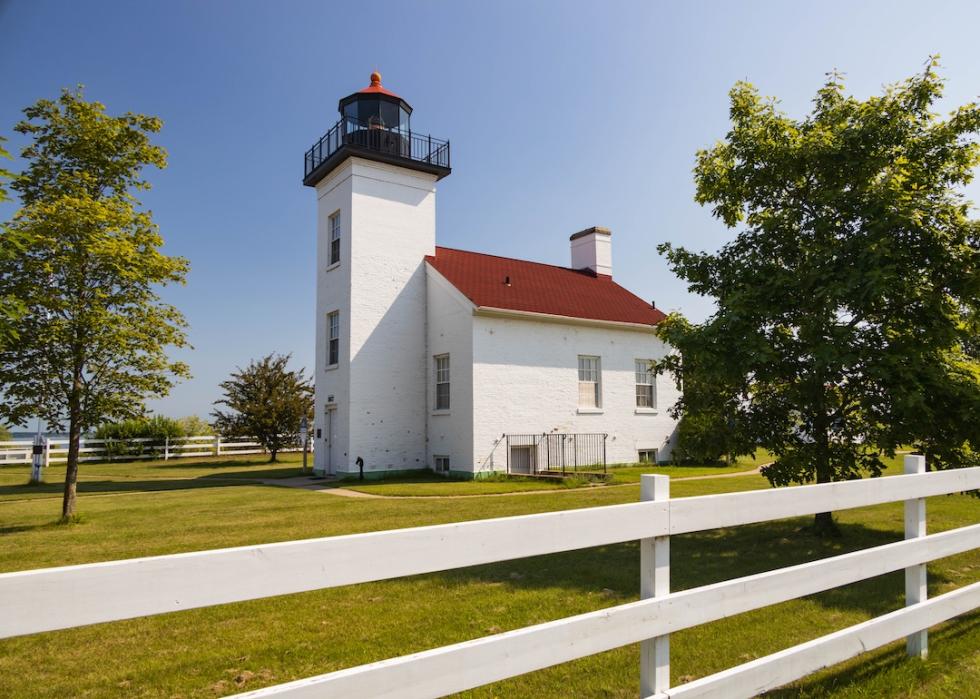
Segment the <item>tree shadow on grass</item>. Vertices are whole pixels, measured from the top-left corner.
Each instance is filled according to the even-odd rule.
[[[898,642],[881,649],[874,650],[859,657],[861,662],[852,662],[838,670],[825,670],[814,676],[785,687],[769,691],[764,696],[777,699],[787,697],[798,697],[802,695],[813,697],[829,696],[850,687],[857,688],[870,682],[876,677],[910,663],[917,663],[911,668],[912,672],[920,672],[925,669],[919,660],[908,657],[904,643]],[[930,631],[929,636],[930,645],[939,648],[953,644],[963,636],[980,630],[980,611],[976,611],[952,620],[941,627]]]
[[[805,530],[811,518],[799,518],[671,537],[671,588],[674,592],[826,558],[901,540],[899,533],[848,523],[842,525],[843,537],[834,540],[818,539]],[[621,604],[638,599],[639,577],[639,547],[637,541],[488,565],[436,574],[451,584],[476,579],[484,582],[502,584],[515,588],[574,588],[609,599],[608,605]],[[904,605],[903,571],[897,572],[808,596],[827,609],[856,610],[875,617]],[[950,580],[940,572],[930,570],[930,585],[940,585]]]
[[[276,479],[300,475],[299,469],[255,469],[251,470],[202,475],[196,478],[127,478],[123,476],[116,479],[90,480],[83,477],[78,483],[78,495],[166,491],[246,485],[261,485],[261,479]],[[9,500],[28,499],[61,496],[65,486],[59,482],[46,482],[39,484],[30,484],[0,485],[0,506],[5,498]]]

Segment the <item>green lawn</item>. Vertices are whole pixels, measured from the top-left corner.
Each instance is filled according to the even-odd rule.
[[[485,479],[463,480],[449,479],[434,474],[408,477],[400,477],[374,481],[339,481],[335,486],[364,493],[394,497],[474,496],[558,490],[592,486],[599,487],[599,485],[582,479],[559,479],[504,477]]]
[[[637,598],[638,552],[636,542],[396,580],[287,596],[0,641],[0,697],[114,696],[209,697],[268,685],[626,602]],[[238,459],[233,464],[134,465],[130,476],[141,488],[109,497],[82,487],[80,525],[54,525],[60,507],[56,499],[25,498],[19,490],[0,490],[0,572],[24,569],[634,501],[639,498],[639,486],[584,488],[511,497],[359,499],[250,483],[267,465]],[[903,577],[897,573],[677,633],[672,638],[672,675],[675,683],[713,672],[863,620],[903,605]],[[808,518],[672,537],[672,588],[678,590],[901,539],[901,503],[839,513],[844,539],[817,541],[801,530]],[[901,643],[825,671],[776,696],[837,697],[972,697],[980,677],[980,614],[972,614],[932,632],[928,662],[907,661]],[[636,697],[638,684],[638,647],[630,646],[465,693],[474,697]],[[980,580],[980,550],[930,564],[930,595]],[[961,495],[929,499],[930,532],[971,524],[980,520],[980,501]],[[769,487],[760,475],[671,483],[673,497]],[[113,464],[110,470],[92,467],[93,482],[127,483],[126,465]],[[279,475],[294,474],[294,462],[272,469]],[[155,481],[172,482],[171,487],[150,494]],[[186,479],[167,471],[188,467]],[[0,473],[21,483],[23,474]]]
[[[237,485],[264,479],[296,476],[301,474],[301,455],[290,453],[280,456],[279,462],[270,464],[266,455],[251,455],[219,457],[195,457],[170,460],[152,460],[127,462],[83,463],[79,466],[78,491],[81,495],[144,492],[214,486],[219,483],[223,485]],[[14,499],[57,498],[62,494],[66,466],[59,464],[44,469],[42,485],[28,485],[30,466],[0,466],[0,503]]]
[[[639,483],[641,475],[651,473],[668,475],[672,478],[696,477],[714,475],[722,475],[750,471],[773,460],[771,456],[765,449],[759,449],[752,457],[738,457],[733,466],[660,466],[649,464],[636,464],[616,466],[609,469],[612,476],[611,483]]]

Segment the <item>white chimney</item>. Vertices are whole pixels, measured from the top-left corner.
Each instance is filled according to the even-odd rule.
[[[611,231],[606,228],[595,226],[576,233],[570,236],[571,260],[571,267],[575,269],[588,269],[599,275],[612,275],[611,261]]]

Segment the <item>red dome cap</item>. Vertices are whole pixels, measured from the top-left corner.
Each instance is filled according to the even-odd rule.
[[[370,85],[364,89],[360,90],[358,94],[382,94],[399,99],[401,99],[398,95],[384,88],[381,84],[381,75],[378,71],[371,72],[370,81]]]

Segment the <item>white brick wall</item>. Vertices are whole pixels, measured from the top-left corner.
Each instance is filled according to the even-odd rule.
[[[322,426],[326,394],[334,393],[337,403],[336,471],[353,473],[357,456],[364,459],[366,472],[422,468],[426,465],[426,419],[419,406],[424,405],[426,392],[426,343],[425,324],[426,292],[424,256],[435,253],[435,176],[351,157],[318,187],[318,241],[317,426]],[[335,371],[326,371],[326,314],[335,307],[341,310],[341,366]],[[338,268],[325,272],[328,216],[339,208],[343,217],[342,262]],[[317,453],[317,470],[324,470],[326,454]]]
[[[472,470],[473,436],[473,315],[473,304],[428,264],[428,309],[427,322],[428,344],[427,362],[428,388],[425,408],[428,419],[428,463],[434,467],[434,455],[450,456],[450,470],[467,471]],[[450,354],[450,411],[435,411],[435,394],[434,357],[441,354]]]
[[[668,351],[666,345],[649,332],[478,316],[474,320],[474,462],[478,471],[489,467],[487,458],[500,436],[505,433],[608,433],[607,458],[609,463],[636,462],[638,449],[658,449],[660,459],[668,459],[676,424],[666,411],[677,399],[677,392],[671,377],[659,376],[657,383],[657,412],[638,414],[635,407],[635,359],[658,359]],[[601,357],[602,383],[602,412],[582,414],[578,408],[578,355],[596,355]],[[507,462],[502,443],[495,452],[495,470],[502,470]]]
[[[608,432],[607,457],[610,463],[636,461],[638,449],[657,449],[661,459],[669,458],[675,423],[666,412],[677,396],[671,378],[659,377],[657,413],[638,413],[635,409],[634,360],[660,358],[668,349],[650,331],[473,315],[473,304],[424,261],[435,249],[435,176],[352,157],[317,185],[316,429],[321,430],[315,458],[315,470],[326,473],[328,457],[333,472],[356,473],[355,458],[363,457],[366,471],[382,472],[431,467],[434,455],[447,455],[454,471],[487,470],[498,439],[503,433]],[[578,410],[577,358],[581,353],[602,357],[602,410],[590,415]],[[434,356],[446,353],[451,357],[451,409],[445,413],[434,410]],[[340,362],[335,369],[327,369],[327,312],[340,311]],[[328,271],[329,216],[337,210],[341,215],[341,263]],[[332,450],[325,449],[327,395],[334,395]],[[503,470],[507,458],[502,444],[495,449],[495,468]]]

